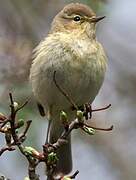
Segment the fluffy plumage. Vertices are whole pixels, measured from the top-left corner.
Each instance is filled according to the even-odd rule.
[[[61,13],[69,15],[79,13],[83,16],[93,16],[96,14],[90,9],[86,5],[78,4],[70,4],[63,9],[55,18],[53,22],[50,34],[39,44],[35,50],[34,58],[30,73],[30,79],[32,86],[33,91],[36,98],[43,106],[46,112],[48,119],[52,119],[52,125],[50,135],[50,142],[52,143],[56,141],[62,132],[63,128],[59,120],[59,116],[60,110],[66,111],[70,120],[73,120],[75,116],[74,112],[71,111],[71,104],[67,100],[56,87],[53,81],[53,74],[56,70],[56,78],[57,82],[72,98],[76,104],[80,106],[87,102],[92,103],[98,93],[103,82],[106,68],[106,56],[104,51],[102,47],[98,42],[95,37],[95,22],[91,23],[85,20],[81,22],[76,22],[72,19],[63,18],[60,14]],[[58,155],[59,159],[56,170],[56,173],[61,173],[66,174],[70,172],[72,167],[71,154],[70,141],[69,137],[69,143],[64,146],[59,150]]]
[[[62,10],[64,14],[65,12],[67,15],[78,14],[82,16],[84,16],[91,17],[96,15],[93,10],[86,5],[78,3],[72,3],[70,4],[63,8],[65,9]]]

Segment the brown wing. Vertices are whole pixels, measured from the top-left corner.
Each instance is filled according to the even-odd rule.
[[[45,116],[45,112],[43,106],[39,103],[37,101],[37,106],[41,116]]]

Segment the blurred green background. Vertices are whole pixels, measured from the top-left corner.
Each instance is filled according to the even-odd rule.
[[[78,169],[80,173],[77,178],[81,180],[135,180],[136,174],[135,168],[136,164],[136,93],[136,38],[135,34],[136,30],[136,0],[84,0],[80,1],[60,0],[1,0],[0,9],[0,112],[9,113],[8,101],[8,92],[12,91],[17,102],[22,102],[28,97],[32,96],[31,100],[29,103],[19,115],[21,117],[34,120],[28,134],[27,145],[35,147],[41,151],[45,138],[47,122],[42,119],[37,111],[35,101],[32,95],[31,88],[28,81],[29,70],[31,62],[31,54],[32,50],[47,34],[49,30],[51,21],[58,11],[62,9],[64,5],[70,2],[81,2],[89,5],[96,11],[98,15],[106,15],[107,18],[100,23],[97,28],[97,36],[99,40],[103,45],[107,53],[109,61],[109,65],[104,84],[98,96],[93,104],[93,107],[99,107],[111,103],[113,107],[105,112],[98,112],[93,115],[92,124],[99,127],[107,127],[113,124],[115,129],[111,132],[97,132],[95,136],[88,136],[79,131],[73,132],[73,156],[74,162],[73,171]],[[27,173],[27,163],[22,155],[17,152],[6,152],[0,159],[0,173],[2,173],[12,180],[22,180]],[[44,164],[37,169],[41,175],[41,179],[45,179],[44,174]],[[0,137],[0,147],[4,146],[4,139],[2,135]]]

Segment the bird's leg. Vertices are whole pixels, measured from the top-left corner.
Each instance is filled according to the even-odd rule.
[[[104,107],[95,109],[92,109],[91,103],[86,103],[84,106],[84,112],[83,110],[84,114],[84,115],[86,119],[87,120],[92,118],[92,113],[98,111],[102,111],[107,109],[111,107],[111,104],[108,105]]]
[[[108,105],[104,107],[95,109],[92,109],[92,107],[91,103],[85,103],[84,105],[80,106],[78,106],[78,110],[81,110],[84,114],[85,119],[87,120],[92,118],[92,113],[98,111],[102,111],[107,109],[111,107],[111,104]],[[74,106],[71,107],[72,111],[77,110],[77,108],[76,110]]]
[[[92,115],[92,108],[90,103],[86,103],[84,106],[84,115],[86,119],[86,120],[91,119]]]
[[[81,110],[84,114],[84,116],[86,120],[91,119],[92,115],[92,111],[93,111],[90,103],[86,103],[86,104],[79,106],[78,105],[78,110]],[[74,106],[71,107],[72,111],[77,110],[77,108],[76,110]]]

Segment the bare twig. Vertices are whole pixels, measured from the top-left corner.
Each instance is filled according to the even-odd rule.
[[[22,109],[24,108],[22,107],[25,107],[28,103],[30,99],[29,99],[26,101],[19,107],[15,110],[16,113]]]
[[[23,133],[19,136],[19,138],[21,141],[22,143],[24,141],[25,140],[28,129],[29,129],[32,122],[32,120],[30,120],[26,122],[26,126]],[[23,141],[22,141],[22,140],[23,140]]]
[[[41,162],[45,163],[47,167],[47,179],[50,180],[58,180],[54,178],[54,173],[57,161],[57,155],[56,153],[59,148],[63,145],[67,143],[67,139],[70,134],[74,129],[78,129],[79,128],[91,135],[91,130],[93,131],[93,129],[98,130],[109,131],[113,129],[113,126],[112,126],[108,128],[104,128],[94,127],[89,125],[84,122],[85,120],[84,115],[88,120],[88,117],[91,118],[91,113],[96,111],[100,111],[108,109],[111,105],[110,104],[107,106],[103,108],[95,109],[92,110],[91,106],[89,103],[84,105],[84,110],[83,108],[80,112],[78,109],[79,109],[70,96],[65,91],[65,90],[60,87],[56,80],[56,70],[54,73],[53,79],[56,86],[59,90],[66,98],[72,105],[77,111],[77,118],[73,121],[71,122],[64,118],[62,124],[64,125],[64,130],[63,132],[56,142],[52,144],[47,144],[43,145],[43,152],[39,152],[33,148],[28,146],[29,147],[25,147],[23,144],[26,138],[27,133],[30,127],[32,121],[30,120],[26,122],[25,127],[22,133],[20,134],[17,132],[18,128],[22,127],[24,124],[24,120],[22,126],[22,118],[21,121],[20,121],[16,119],[16,116],[18,112],[19,111],[29,102],[27,101],[20,106],[18,108],[18,103],[16,107],[15,108],[15,103],[13,98],[12,93],[9,93],[10,103],[10,116],[6,117],[1,114],[0,124],[1,124],[0,128],[0,132],[5,133],[5,138],[6,144],[7,146],[2,148],[0,151],[0,155],[1,155],[6,151],[11,151],[15,150],[16,145],[17,146],[22,154],[25,156],[28,161],[28,171],[29,179],[32,180],[40,180],[39,175],[36,174],[36,169],[37,165]],[[66,177],[71,179],[75,179],[79,171],[76,171],[73,175],[69,176],[66,176],[59,179],[60,180],[64,179]],[[93,128],[89,131],[89,128]],[[67,128],[65,128],[66,125]]]
[[[61,88],[63,87],[59,87],[61,86],[57,83],[56,76],[56,71],[54,71],[53,78],[53,80],[56,86],[59,90],[66,98],[75,109],[78,110],[78,107],[68,93],[63,89]]]
[[[73,175],[69,176],[64,176],[58,179],[54,179],[56,180],[60,180],[69,179],[75,179],[78,174],[79,174],[79,173],[78,169]]]
[[[78,169],[73,175],[69,176],[69,178],[73,179],[77,178],[76,177],[79,173]]]
[[[106,110],[111,107],[111,104],[107,105],[106,107],[95,109],[92,110],[92,112],[95,112],[98,111],[96,112]]]
[[[1,120],[2,125],[0,127],[1,128],[5,126],[9,121],[9,119],[6,119],[2,122]]]
[[[15,145],[18,145],[19,144],[18,139],[18,137],[16,133],[15,124],[15,120],[16,116],[15,118],[16,114],[14,106],[14,103],[12,95],[12,93],[9,93],[10,101],[11,105],[10,103],[11,112],[10,117],[10,122],[9,120],[11,127],[11,132],[13,139],[15,143]]]
[[[27,121],[27,124],[25,129],[22,135],[21,136],[21,137],[18,136],[16,132],[16,126],[15,121],[16,117],[16,113],[21,109],[27,104],[27,101],[21,106],[16,110],[14,107],[14,102],[13,98],[12,93],[9,93],[10,101],[11,104],[10,105],[11,110],[10,121],[9,120],[11,127],[11,134],[13,138],[14,142],[14,145],[17,145],[22,154],[26,157],[29,163],[28,173],[29,175],[30,180],[39,180],[39,176],[35,173],[35,169],[37,165],[37,160],[36,160],[29,155],[24,151],[25,149],[25,148],[22,144],[22,140],[25,136],[30,126],[31,122],[32,121]]]
[[[39,177],[40,176],[36,174],[35,170],[36,166],[29,163],[28,173],[29,175],[30,180],[40,180]]]
[[[47,145],[49,146],[45,145],[42,147],[44,147],[44,151],[47,151],[47,148],[49,152],[51,152],[60,148],[62,145],[67,143],[67,139],[72,130],[79,128],[81,125],[76,118],[75,120],[71,122],[67,131],[65,129],[63,132],[56,142],[52,144]]]
[[[6,146],[8,147],[3,147],[0,151],[0,156],[6,151],[14,151],[15,149],[15,148],[11,146],[11,147]]]
[[[84,124],[85,126],[89,128],[95,129],[96,130],[105,131],[109,131],[113,130],[113,125],[112,125],[108,128],[102,128],[91,126],[85,123]]]

